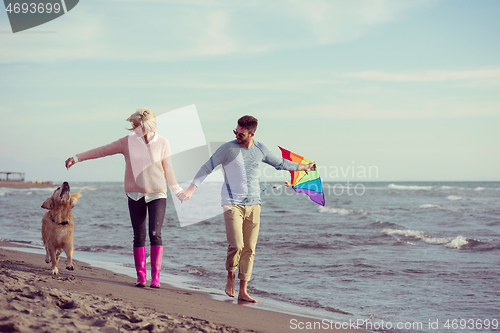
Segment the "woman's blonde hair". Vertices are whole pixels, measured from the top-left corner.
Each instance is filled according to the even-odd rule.
[[[157,130],[157,126],[155,114],[151,110],[147,108],[143,107],[144,108],[140,108],[127,119],[127,121],[131,122],[133,127],[128,130],[134,130],[140,126],[143,128],[146,133],[154,132]]]

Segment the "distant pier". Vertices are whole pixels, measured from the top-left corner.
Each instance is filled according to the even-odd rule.
[[[57,186],[53,182],[49,181],[40,181],[42,180],[35,181],[25,181],[25,172],[0,172],[0,187],[17,188],[37,188],[52,187]]]
[[[25,172],[0,172],[0,181],[13,181],[24,182],[25,178]]]

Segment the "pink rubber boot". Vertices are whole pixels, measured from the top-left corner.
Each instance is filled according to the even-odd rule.
[[[133,250],[134,256],[135,266],[137,273],[137,282],[136,287],[142,287],[142,288],[146,287],[147,280],[146,259],[146,248],[144,247],[134,247]]]
[[[151,246],[151,277],[152,275],[151,282],[151,288],[160,288],[160,275],[163,253],[163,246]]]

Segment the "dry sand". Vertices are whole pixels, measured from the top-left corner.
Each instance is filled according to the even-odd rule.
[[[16,251],[18,245],[0,241],[0,273],[0,332],[187,332],[298,332],[312,332],[313,330],[293,330],[290,324],[293,319],[304,322],[319,321],[260,309],[250,305],[242,305],[229,298],[227,302],[216,300],[201,292],[178,289],[163,283],[161,289],[141,288],[134,287],[135,279],[76,261],[76,271],[68,271],[64,269],[65,259],[61,258],[59,265],[61,274],[57,277],[50,274],[50,265],[45,263],[43,255],[26,252]],[[342,330],[341,332],[361,332],[361,330]]]

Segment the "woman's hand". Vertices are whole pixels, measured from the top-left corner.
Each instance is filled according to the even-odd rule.
[[[68,158],[65,162],[65,165],[67,169],[67,170],[76,163],[73,157]]]
[[[185,194],[184,195],[185,191],[182,189],[180,190],[176,193],[177,198],[181,201],[181,204],[185,199],[184,200]]]

